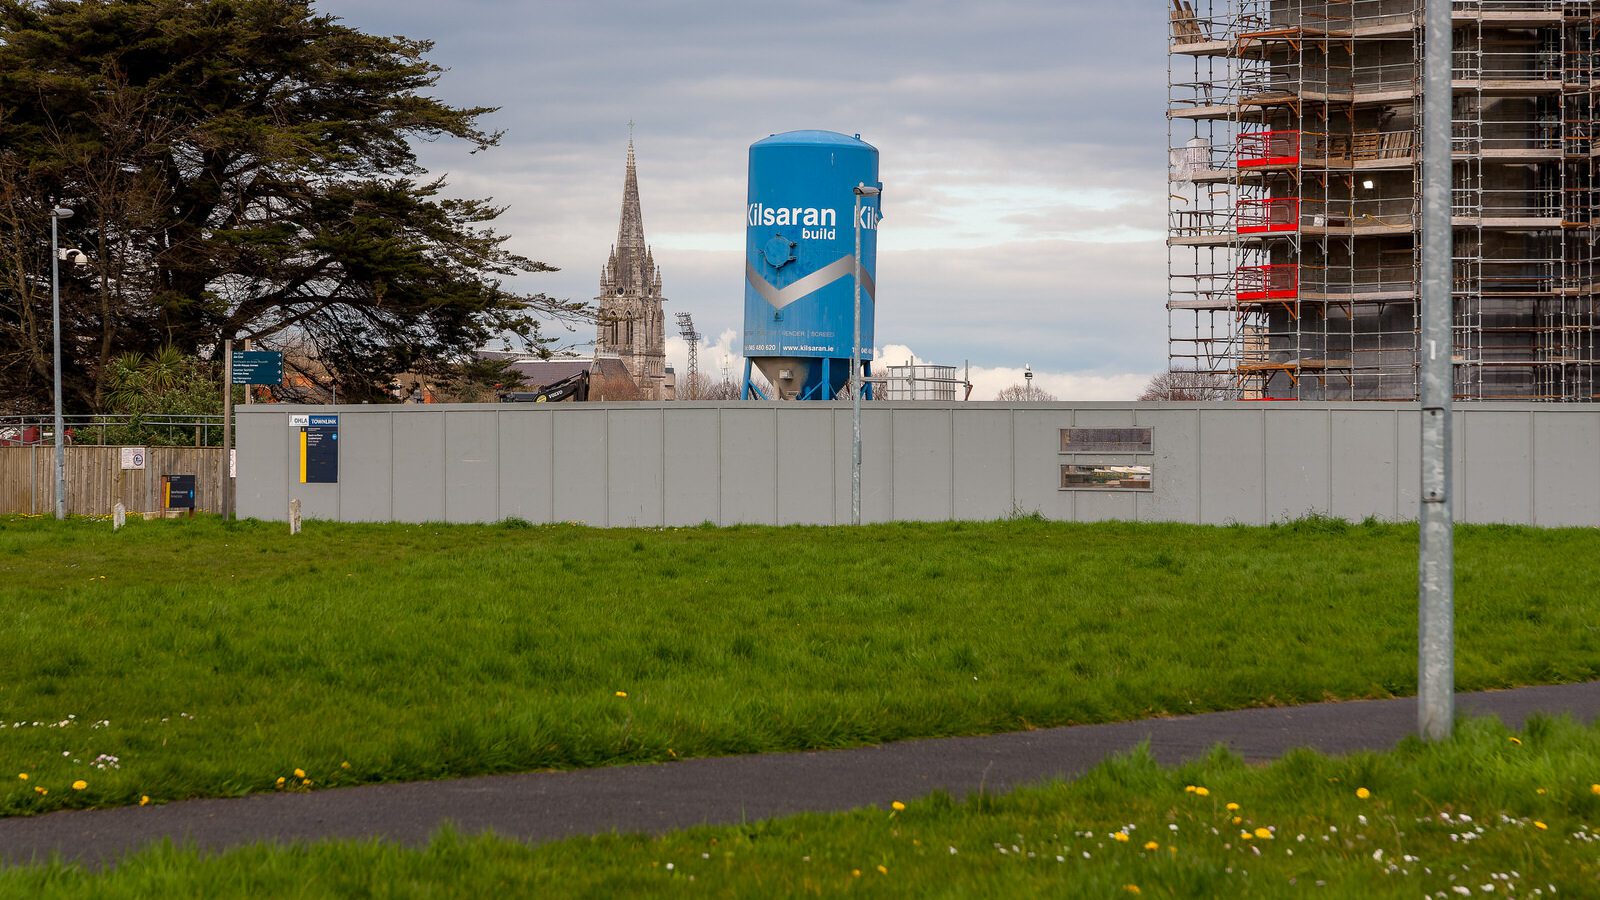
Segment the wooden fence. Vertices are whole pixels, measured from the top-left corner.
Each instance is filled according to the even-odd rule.
[[[217,511],[220,497],[222,449],[214,447],[146,447],[144,469],[122,469],[120,446],[74,446],[66,448],[67,511],[69,515],[109,515],[119,499],[130,513],[155,512],[162,508],[162,476],[170,474],[191,474],[197,476],[197,510]],[[52,514],[54,509],[54,448],[49,445],[0,447],[0,514]]]

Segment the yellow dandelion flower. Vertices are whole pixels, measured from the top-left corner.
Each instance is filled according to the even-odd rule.
[[[888,868],[884,865],[880,864],[876,867],[880,874],[888,875]]]
[[[297,768],[293,770],[293,774],[295,778],[303,779],[306,777],[306,773],[303,769]]]
[[[1273,833],[1269,828],[1263,827],[1258,827],[1254,833],[1257,838],[1265,840],[1270,840],[1274,837]]]
[[[1237,825],[1242,824],[1242,817],[1234,816],[1232,819],[1232,824]]]
[[[628,697],[628,693],[625,691],[619,691],[614,692],[616,697],[625,699]]]
[[[277,777],[275,784],[277,788],[281,788],[284,786],[286,779],[282,776]]]
[[[341,764],[341,768],[345,770],[349,770],[351,768],[351,764],[347,761],[343,761]]]
[[[1118,842],[1122,842],[1124,843],[1129,842],[1130,836],[1125,832],[1119,832],[1113,834],[1113,839]]]
[[[1512,736],[1508,738],[1509,742],[1515,745],[1520,745],[1523,743],[1518,737]]]
[[[1596,795],[1600,795],[1600,784],[1591,784],[1591,793]]]
[[[150,797],[147,795],[142,795],[139,802],[139,806],[143,807],[149,805],[150,801]]]
[[[1139,887],[1135,884],[1128,884],[1123,886],[1123,890],[1129,894],[1138,895],[1142,893]]]
[[[48,789],[41,787],[36,786],[34,789],[39,795],[43,796],[48,794]]]
[[[1225,808],[1229,811],[1236,811],[1240,809],[1239,803],[1234,802],[1229,802]]]
[[[1371,792],[1365,787],[1359,787],[1356,792],[1357,797],[1364,800],[1370,798]]]
[[[1206,787],[1201,786],[1197,786],[1194,791],[1197,796],[1204,797],[1209,796],[1210,792]]]
[[[1197,789],[1195,785],[1188,785],[1184,788],[1186,793],[1195,793]]]
[[[18,779],[24,781],[29,780],[29,774],[25,772],[17,774]]]
[[[1159,843],[1153,840],[1148,842],[1144,846],[1144,850],[1150,851],[1159,850]]]
[[[852,877],[857,878],[861,877],[861,870],[857,869],[853,869],[851,873]]]
[[[1546,788],[1541,787],[1536,789],[1536,794],[1541,795],[1545,795],[1547,792]]]
[[[1240,839],[1245,841],[1249,841],[1253,839],[1253,835],[1248,831],[1241,831],[1240,835]]]
[[[79,791],[85,790],[88,786],[87,782],[83,780],[77,780],[72,783],[72,789]]]
[[[1545,822],[1535,820],[1533,823],[1536,828],[1540,830],[1548,830],[1548,826]]]
[[[904,803],[900,801],[896,800],[891,803],[892,809],[896,811],[903,811],[906,807]]]
[[[303,786],[310,786],[314,783],[308,778],[304,778],[301,782]]]

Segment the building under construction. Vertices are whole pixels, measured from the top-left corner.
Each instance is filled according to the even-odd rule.
[[[1169,0],[1171,25],[1169,64],[1169,335],[1171,368],[1222,375],[1247,399],[1412,400],[1418,396],[1423,0]],[[1453,5],[1453,172],[1455,394],[1462,399],[1595,400],[1597,353],[1595,185],[1598,145],[1590,146],[1597,90],[1591,73],[1600,3],[1593,0],[1457,0]]]

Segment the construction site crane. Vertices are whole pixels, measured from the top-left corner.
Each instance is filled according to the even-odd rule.
[[[696,330],[690,313],[685,311],[676,313],[676,317],[680,331],[680,335],[688,345],[688,358],[687,375],[684,383],[687,389],[684,393],[688,395],[685,399],[696,399],[693,395],[700,392],[698,381],[698,345],[702,335]]]

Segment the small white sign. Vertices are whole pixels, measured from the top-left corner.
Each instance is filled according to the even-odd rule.
[[[310,418],[309,414],[303,414],[299,415],[289,415],[289,428],[298,428],[309,427],[310,423]]]
[[[120,451],[121,470],[144,470],[146,466],[146,460],[147,452],[145,448],[123,447]]]
[[[230,465],[230,477],[235,478],[237,477],[237,449],[231,449],[229,451],[230,455],[229,459]]]

